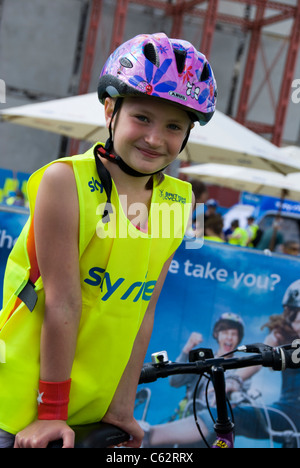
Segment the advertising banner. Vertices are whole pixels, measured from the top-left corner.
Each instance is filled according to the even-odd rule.
[[[4,273],[6,265],[7,259],[11,250],[28,218],[29,214],[29,210],[22,208],[1,206],[0,204],[0,280],[1,284],[0,291],[0,306],[2,309],[3,281]]]
[[[272,197],[254,194],[244,192],[241,197],[241,203],[247,205],[253,205],[253,211],[252,215],[259,220],[267,213],[278,213],[279,210],[284,215],[296,218],[299,218],[300,214],[300,203],[287,199],[283,201],[281,199]]]
[[[241,344],[264,342],[272,346],[286,344],[300,337],[300,260],[295,257],[279,255],[267,256],[260,252],[206,241],[202,249],[186,250],[184,242],[176,253],[157,307],[154,330],[145,362],[151,362],[151,353],[167,350],[170,361],[188,362],[188,352],[195,348],[211,348],[216,356],[231,352]],[[298,434],[300,427],[300,371],[286,371],[282,373],[259,367],[227,372],[226,384],[235,419],[236,429],[236,443],[238,447],[285,447],[299,444]],[[147,422],[148,446],[183,447],[202,447],[192,411],[192,400],[198,377],[189,376],[173,377],[139,387],[137,398],[136,418]],[[205,399],[207,383],[203,382],[199,386],[197,396],[197,412],[198,420],[209,442],[213,442],[213,428]],[[214,397],[212,389],[209,385],[207,393],[213,413]]]

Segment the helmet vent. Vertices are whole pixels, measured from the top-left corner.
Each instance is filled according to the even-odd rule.
[[[176,58],[177,69],[179,74],[183,73],[185,66],[187,54],[188,53],[184,50],[182,50],[174,49],[175,58]]]
[[[147,43],[144,47],[144,54],[147,59],[154,65],[158,68],[160,66],[160,62],[159,57],[156,50],[155,46],[151,43]]]
[[[206,62],[203,69],[200,80],[202,82],[204,82],[208,80],[210,76],[210,70],[208,65],[207,62]]]
[[[126,57],[122,57],[120,60],[120,63],[123,67],[128,68],[133,68],[133,65],[131,61]]]

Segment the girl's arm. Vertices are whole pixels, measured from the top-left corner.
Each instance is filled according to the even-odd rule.
[[[50,167],[44,177],[39,191],[36,205],[34,222],[37,257],[40,271],[43,281],[45,293],[45,315],[41,340],[41,380],[56,382],[64,381],[70,378],[76,348],[78,327],[81,316],[81,294],[78,245],[79,233],[79,209],[77,191],[73,170],[71,166],[59,163]]]
[[[34,217],[34,226],[36,249],[38,264],[43,281],[45,293],[45,314],[41,337],[40,379],[47,382],[63,382],[70,378],[76,347],[78,330],[81,314],[81,293],[78,254],[79,210],[76,184],[72,167],[62,163],[57,163],[46,170],[39,188]],[[50,441],[63,438],[65,447],[71,447],[75,444],[73,432],[64,421],[48,421],[40,420],[35,422],[16,436],[15,447],[46,447]]]
[[[130,359],[125,370],[108,411],[102,421],[116,425],[131,435],[131,440],[126,443],[127,447],[132,447],[137,448],[141,445],[144,435],[143,431],[133,416],[136,394],[141,371],[152,333],[156,305],[169,269],[173,256],[165,263],[162,271],[155,288],[133,347]]]

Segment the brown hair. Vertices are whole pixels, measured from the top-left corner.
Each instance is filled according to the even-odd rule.
[[[299,338],[292,326],[292,324],[295,320],[297,315],[300,311],[300,309],[294,309],[287,307],[285,307],[283,314],[274,315],[270,316],[269,321],[262,326],[261,329],[268,328],[270,333],[274,332],[281,336],[280,345],[286,344]]]

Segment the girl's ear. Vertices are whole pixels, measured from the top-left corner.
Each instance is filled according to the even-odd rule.
[[[115,106],[115,99],[110,98],[106,98],[105,101],[104,106],[105,112],[106,126],[108,129],[112,118]]]

